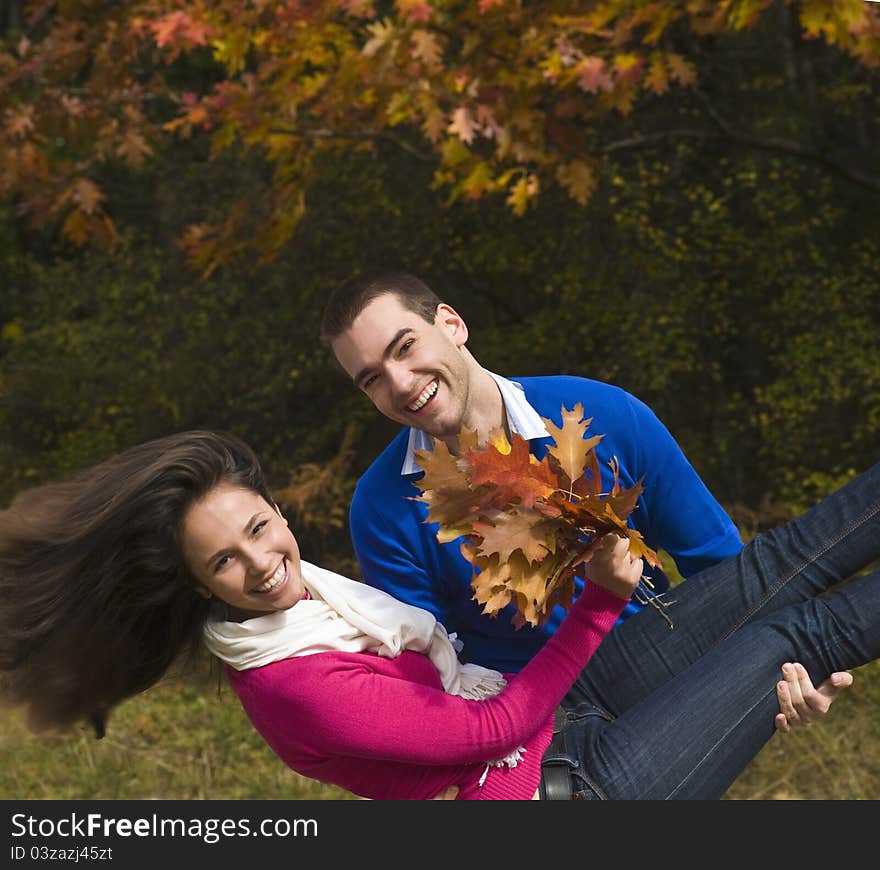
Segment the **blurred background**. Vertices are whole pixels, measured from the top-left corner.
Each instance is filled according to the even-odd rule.
[[[333,285],[363,269],[396,266],[418,274],[465,317],[478,361],[502,375],[575,374],[616,383],[653,407],[746,538],[801,511],[880,458],[880,73],[880,5],[853,0],[826,2],[586,2],[298,0],[240,3],[232,0],[7,2],[0,7],[0,494],[4,507],[20,489],[62,476],[139,441],[190,428],[231,429],[255,446],[307,560],[359,577],[348,536],[347,508],[356,478],[396,431],[343,376],[317,338],[322,302]],[[0,712],[0,798],[344,798],[350,795],[298,777],[276,759],[247,722],[233,694],[206,672],[175,676],[119,708],[101,742],[86,733],[33,737],[16,710]],[[880,790],[880,670],[872,664],[818,727],[772,740],[728,794],[729,799],[878,799]]]

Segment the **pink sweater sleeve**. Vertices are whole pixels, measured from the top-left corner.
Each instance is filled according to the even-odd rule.
[[[445,693],[441,688],[384,674],[373,666],[374,657],[357,656],[317,655],[298,660],[309,670],[309,679],[287,679],[284,685],[273,685],[268,693],[260,690],[259,711],[250,708],[265,723],[287,723],[286,729],[272,728],[280,742],[311,743],[315,749],[336,755],[431,765],[469,764],[504,756],[519,746],[545,722],[614,623],[627,602],[588,582],[559,628],[540,651],[499,695],[478,702]]]

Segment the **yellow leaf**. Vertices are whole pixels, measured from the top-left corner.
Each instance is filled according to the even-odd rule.
[[[435,106],[425,110],[425,115],[422,127],[426,137],[433,145],[439,142],[446,130],[447,124],[445,114]]]
[[[444,165],[451,167],[457,166],[471,158],[471,152],[458,138],[447,138],[441,147],[442,161]]]
[[[116,153],[130,164],[137,167],[141,166],[144,162],[145,158],[152,155],[152,150],[145,140],[142,135],[133,130],[126,130],[121,143],[117,147]]]
[[[510,455],[512,447],[503,429],[499,428],[491,431],[487,443],[493,447],[502,455]]]
[[[88,237],[88,219],[81,209],[74,209],[68,216],[64,223],[62,230],[63,236],[79,246],[83,245]]]
[[[476,199],[485,193],[494,189],[495,185],[490,166],[484,161],[479,161],[474,167],[466,178],[461,182],[461,190],[471,199]]]
[[[226,31],[225,39],[217,39],[212,42],[215,60],[224,65],[229,75],[233,77],[244,70],[247,56],[250,46],[250,39],[247,31],[242,30],[236,31]]]
[[[506,200],[507,204],[517,216],[522,216],[525,212],[531,199],[537,194],[537,180],[532,176],[521,176],[516,182]]]
[[[371,23],[367,29],[371,36],[362,49],[361,52],[364,56],[370,58],[374,56],[381,50],[394,42],[396,31],[393,23],[386,19]]]
[[[557,179],[570,195],[574,199],[581,205],[586,205],[598,184],[592,169],[585,161],[575,160],[565,164],[560,164],[557,170]]]
[[[75,184],[72,193],[72,200],[77,203],[81,210],[86,216],[94,213],[98,209],[100,202],[104,199],[104,195],[96,184],[88,179],[79,179]]]
[[[413,32],[412,37],[413,48],[412,53],[416,59],[422,61],[431,72],[440,68],[442,64],[442,49],[436,35],[420,29]]]
[[[411,95],[405,91],[398,91],[393,94],[390,99],[386,111],[386,116],[391,127],[409,119],[412,114],[411,99]]]
[[[666,58],[670,76],[682,85],[687,86],[694,84],[697,78],[696,69],[692,64],[680,55],[675,53],[667,53]]]
[[[0,337],[4,341],[10,343],[15,343],[21,340],[24,336],[24,331],[19,320],[13,320],[4,324]]]
[[[562,427],[557,427],[550,418],[542,418],[548,431],[555,443],[548,447],[548,452],[557,459],[571,482],[583,476],[586,465],[588,448],[583,437],[592,420],[583,418],[584,409],[582,403],[577,403],[571,410],[561,407]]]
[[[669,80],[666,67],[661,53],[655,52],[652,56],[648,72],[645,78],[645,86],[655,94],[661,94],[666,92],[669,87]]]

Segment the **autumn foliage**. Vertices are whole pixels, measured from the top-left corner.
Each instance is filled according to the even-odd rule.
[[[427,522],[438,522],[437,538],[442,544],[463,536],[461,552],[475,567],[472,583],[474,597],[491,616],[512,602],[516,610],[515,625],[543,625],[555,605],[569,607],[574,591],[574,577],[589,560],[597,542],[610,533],[629,538],[631,554],[659,568],[660,558],[626,522],[642,491],[641,482],[622,490],[616,465],[612,462],[614,478],[610,492],[603,493],[595,447],[603,436],[584,437],[592,419],[584,419],[581,403],[569,410],[563,407],[561,428],[543,418],[554,441],[541,461],[530,453],[529,442],[515,433],[509,440],[501,429],[492,433],[485,446],[479,446],[476,432],[462,432],[460,455],[452,455],[444,442],[435,439],[433,449],[416,451],[417,461],[426,474],[415,484],[423,493],[415,499],[428,504]]]
[[[558,186],[582,206],[594,196],[604,159],[618,150],[664,139],[705,137],[721,133],[741,142],[746,138],[709,112],[710,126],[679,128],[676,100],[700,92],[699,61],[712,39],[754,27],[773,4],[767,0],[608,0],[601,2],[494,0],[460,4],[441,0],[139,0],[116,2],[29,2],[23,32],[9,35],[0,50],[0,197],[15,197],[19,215],[38,225],[59,225],[65,238],[78,244],[112,239],[117,232],[114,203],[104,174],[117,167],[141,171],[171,143],[204,138],[209,162],[226,153],[265,159],[270,181],[263,213],[232,197],[219,216],[211,214],[188,226],[180,242],[205,274],[238,252],[252,249],[272,258],[291,237],[302,218],[316,159],[327,150],[369,149],[388,141],[434,165],[434,184],[454,200],[501,196],[514,213],[522,215],[548,187]],[[802,40],[822,40],[869,68],[880,63],[880,18],[877,5],[856,0],[789,0]],[[614,125],[644,99],[669,101],[668,126],[618,138]],[[804,148],[774,140],[771,147]]]

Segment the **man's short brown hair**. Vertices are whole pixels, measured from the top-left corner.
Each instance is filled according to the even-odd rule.
[[[406,272],[390,270],[380,270],[352,277],[332,291],[323,313],[321,328],[321,338],[327,345],[349,328],[358,316],[372,301],[385,294],[393,294],[398,298],[404,308],[417,314],[429,323],[434,323],[437,306],[442,303],[438,296],[420,279]]]

